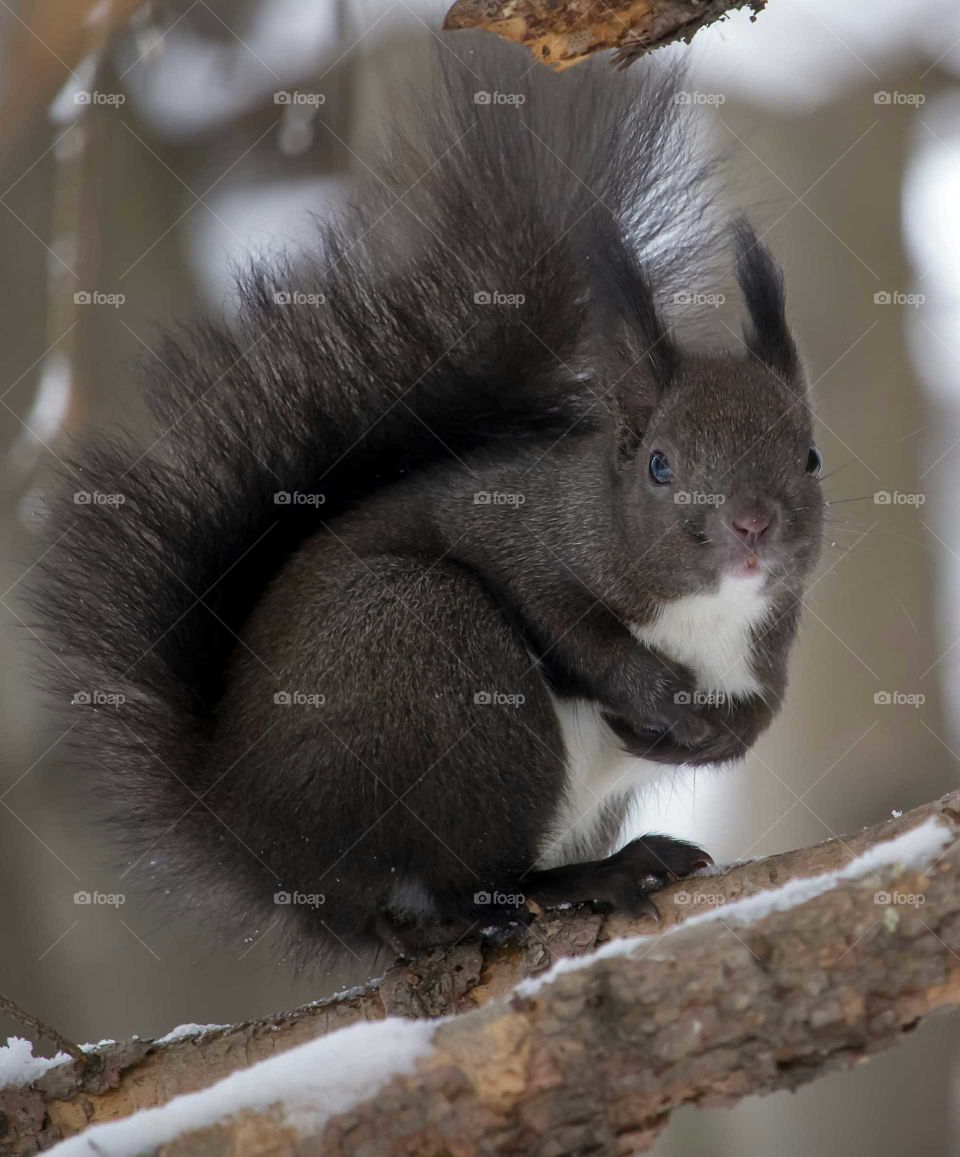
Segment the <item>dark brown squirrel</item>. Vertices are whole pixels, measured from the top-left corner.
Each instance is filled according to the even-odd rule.
[[[168,336],[143,378],[157,427],[147,450],[118,435],[92,441],[78,457],[90,491],[124,494],[124,503],[74,502],[75,482],[52,495],[35,605],[60,658],[53,686],[67,702],[90,690],[71,737],[132,867],[182,906],[199,908],[239,940],[283,919],[289,947],[303,959],[380,946],[404,955],[524,921],[524,899],[649,911],[648,891],[711,862],[705,851],[667,836],[647,835],[611,854],[632,795],[670,767],[740,759],[780,708],[804,585],[819,556],[823,509],[805,376],[785,316],[782,274],[744,220],[732,227],[737,275],[747,311],[743,349],[700,353],[681,347],[663,307],[677,289],[701,283],[723,240],[710,215],[710,167],[699,159],[677,73],[653,66],[632,76],[587,67],[556,77],[505,46],[474,43],[460,62],[449,57],[386,142],[374,178],[324,228],[313,259],[262,264],[240,280],[236,324],[198,323],[187,338]]]

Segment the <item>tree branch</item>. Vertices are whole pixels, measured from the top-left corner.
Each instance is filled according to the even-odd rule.
[[[27,1153],[79,1130],[214,1084],[230,1073],[308,1042],[299,1067],[332,1066],[307,1051],[347,1038],[319,1039],[343,1027],[393,1017],[451,1017],[431,1033],[430,1049],[411,1072],[390,1077],[374,1098],[333,1116],[317,1112],[330,1098],[314,1083],[300,1112],[309,1124],[290,1125],[296,1087],[280,1103],[229,1116],[171,1143],[164,1155],[209,1152],[203,1145],[231,1144],[230,1153],[262,1153],[268,1135],[275,1152],[448,1152],[458,1139],[470,1138],[474,1154],[533,1148],[537,1136],[550,1135],[553,1154],[578,1153],[586,1135],[596,1139],[598,1153],[632,1152],[649,1146],[673,1109],[684,1103],[728,1104],[748,1094],[789,1088],[872,1055],[933,1011],[960,1001],[960,792],[850,837],[680,882],[655,897],[662,921],[606,917],[587,911],[558,912],[536,919],[524,943],[490,950],[473,943],[388,972],[381,982],[277,1017],[170,1043],[132,1041],[96,1052],[84,1070],[71,1061],[24,1087],[0,1089],[10,1153]],[[602,952],[543,981],[542,975],[556,959],[588,955],[602,945]]]
[[[749,7],[754,15],[762,10],[767,0],[456,0],[444,18],[444,30],[482,29],[528,47],[536,60],[558,70],[580,63],[595,52],[616,49],[615,63],[622,68],[641,55],[680,40],[688,43],[699,29],[718,20],[731,11]]]

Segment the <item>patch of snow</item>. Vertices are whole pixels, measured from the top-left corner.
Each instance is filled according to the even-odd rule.
[[[41,1076],[50,1069],[65,1063],[69,1063],[73,1060],[67,1053],[61,1052],[50,1058],[33,1057],[33,1044],[27,1039],[16,1037],[7,1037],[7,1046],[0,1046],[0,1088],[9,1085],[26,1085]],[[79,1046],[84,1053],[94,1053],[117,1042],[112,1039],[105,1039],[95,1043],[87,1043]]]
[[[362,996],[376,987],[383,978],[382,975],[371,979],[364,983],[339,990],[328,997],[324,997],[312,1002],[312,1006],[321,1006],[333,1001],[344,1001]]]
[[[126,1157],[154,1149],[189,1131],[200,1129],[245,1110],[263,1110],[278,1104],[292,1127],[303,1131],[319,1129],[325,1120],[372,1096],[394,1076],[412,1072],[416,1061],[431,1052],[433,1035],[441,1021],[412,1021],[392,1017],[382,1021],[357,1024],[295,1048],[230,1075],[210,1088],[177,1097],[161,1107],[143,1110],[121,1120],[93,1127],[49,1150],[58,1157]]]
[[[30,1041],[19,1037],[8,1037],[6,1046],[0,1046],[0,1088],[10,1085],[21,1085],[29,1083],[50,1069],[71,1059],[67,1053],[62,1052],[51,1058],[33,1057],[33,1046]]]
[[[185,1039],[202,1035],[206,1033],[230,1027],[225,1025],[217,1024],[206,1024],[186,1023],[175,1028],[157,1040],[155,1044],[171,1044]]]
[[[839,869],[811,877],[791,880],[782,886],[699,913],[661,933],[613,940],[590,955],[562,959],[541,975],[523,981],[514,989],[518,995],[529,996],[564,973],[588,966],[596,959],[628,955],[639,947],[699,924],[722,918],[726,922],[754,922],[774,912],[788,910],[829,891],[842,881],[855,880],[888,866],[921,867],[929,864],[944,847],[955,839],[952,830],[937,818],[931,817],[916,827],[890,840],[877,844]]]

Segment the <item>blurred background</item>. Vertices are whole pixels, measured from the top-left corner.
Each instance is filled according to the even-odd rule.
[[[265,933],[231,952],[214,953],[178,922],[161,917],[103,866],[103,852],[76,804],[76,784],[59,724],[35,688],[39,645],[22,601],[22,583],[39,553],[31,528],[37,500],[71,434],[86,424],[141,424],[134,363],[150,354],[158,325],[202,309],[230,310],[230,268],[252,255],[310,242],[315,215],[364,168],[398,78],[423,76],[444,8],[426,0],[201,0],[146,4],[130,0],[24,0],[0,5],[0,473],[4,495],[0,513],[0,991],[78,1040],[161,1035],[181,1022],[220,1023],[262,1016],[364,979],[360,973],[292,977]],[[954,0],[772,0],[754,24],[742,13],[696,37],[690,90],[716,147],[726,154],[730,205],[747,206],[786,270],[790,310],[814,386],[831,511],[827,550],[809,597],[786,711],[737,770],[680,777],[644,807],[642,825],[697,840],[721,861],[776,852],[846,833],[932,799],[960,782],[960,537],[960,13]],[[657,1154],[960,1154],[960,1017],[933,1022],[869,1065],[788,1094],[744,1101],[732,1111],[681,1111],[658,1143]],[[77,904],[76,892],[124,893],[121,907]],[[739,328],[733,298],[715,312],[714,332]],[[0,1020],[0,1038],[23,1029]]]

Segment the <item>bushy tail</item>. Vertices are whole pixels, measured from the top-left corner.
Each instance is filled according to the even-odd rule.
[[[384,152],[351,208],[323,228],[317,257],[254,269],[238,285],[239,312],[231,328],[206,323],[164,341],[145,368],[144,385],[155,426],[146,447],[115,436],[90,441],[75,458],[83,489],[71,477],[51,499],[35,602],[59,660],[52,668],[56,692],[79,718],[77,728],[90,769],[107,773],[106,789],[124,810],[128,836],[158,833],[177,818],[169,790],[172,775],[190,783],[221,693],[223,674],[244,622],[270,580],[299,542],[378,486],[492,439],[560,435],[589,408],[591,244],[611,227],[639,249],[651,283],[664,288],[702,244],[703,175],[687,156],[688,128],[672,77],[657,68],[625,75],[590,67],[558,76],[530,66],[528,56],[499,43],[456,40],[463,64],[442,49],[435,82],[414,101],[413,115],[388,132]]]

